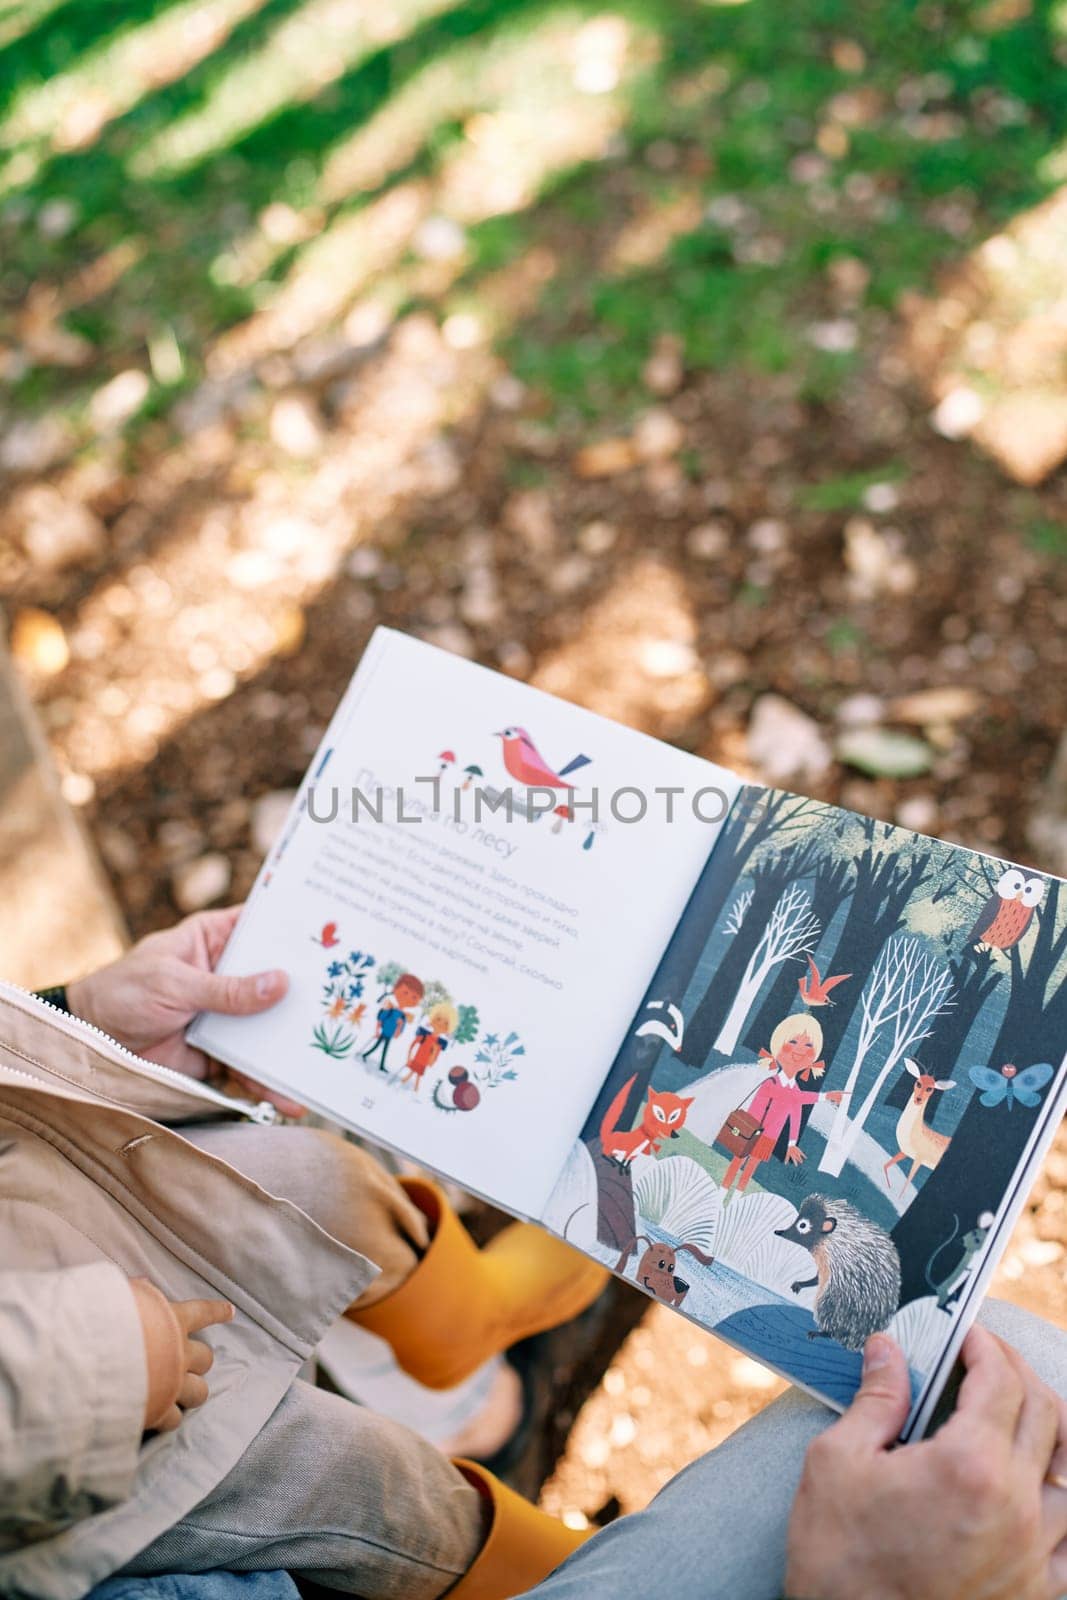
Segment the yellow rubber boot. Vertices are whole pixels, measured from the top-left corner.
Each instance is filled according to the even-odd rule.
[[[384,1299],[366,1309],[352,1308],[347,1317],[388,1341],[399,1364],[418,1381],[431,1388],[450,1388],[465,1379],[491,1356],[532,1335],[562,1324],[591,1305],[611,1275],[602,1267],[533,1224],[513,1223],[481,1250],[477,1247],[435,1182],[404,1177],[400,1183],[430,1221],[431,1244],[409,1278]]]
[[[507,1600],[524,1594],[556,1569],[570,1554],[592,1536],[593,1529],[572,1530],[518,1495],[475,1463],[457,1458],[453,1463],[488,1502],[492,1512],[488,1536],[472,1567],[446,1594],[445,1600]]]

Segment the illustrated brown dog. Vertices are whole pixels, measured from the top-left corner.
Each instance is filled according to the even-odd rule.
[[[635,1282],[664,1303],[676,1308],[681,1306],[691,1286],[677,1274],[677,1256],[688,1251],[704,1266],[713,1265],[714,1259],[692,1243],[683,1243],[675,1249],[666,1244],[653,1241],[643,1234],[633,1237],[622,1253],[615,1269],[616,1273],[623,1273],[630,1256],[640,1242],[647,1246],[638,1263]]]

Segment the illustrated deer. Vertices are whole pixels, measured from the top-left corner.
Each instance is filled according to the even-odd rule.
[[[912,1164],[905,1182],[912,1182],[921,1166],[935,1170],[951,1141],[951,1136],[927,1127],[924,1120],[927,1105],[934,1091],[948,1091],[956,1086],[954,1080],[936,1080],[929,1074],[925,1073],[913,1059],[905,1058],[904,1065],[906,1070],[916,1081],[910,1098],[897,1122],[896,1135],[899,1148],[897,1154],[885,1163],[883,1169],[888,1188],[890,1171],[898,1162],[910,1157]]]

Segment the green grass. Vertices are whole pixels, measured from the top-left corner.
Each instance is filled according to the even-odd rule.
[[[544,394],[550,410],[584,419],[624,418],[643,400],[642,370],[658,334],[675,334],[695,368],[794,374],[802,398],[832,402],[862,358],[865,318],[918,287],[1014,213],[1041,198],[1067,134],[1067,36],[1061,7],[1037,0],[1028,15],[994,32],[982,26],[979,0],[923,8],[905,0],[796,0],[787,18],[768,0],[735,5],[619,0],[612,12],[629,30],[623,71],[603,97],[584,94],[574,81],[572,40],[605,9],[590,0],[392,0],[393,31],[356,27],[319,51],[288,47],[317,0],[235,1],[213,47],[170,80],[166,63],[140,77],[137,50],[177,26],[188,0],[36,1],[16,17],[0,9],[0,341],[9,342],[31,284],[58,285],[124,240],[138,244],[139,259],[65,315],[98,353],[82,372],[37,363],[9,384],[9,403],[24,413],[59,404],[76,416],[100,381],[130,364],[146,365],[148,344],[170,327],[183,357],[183,382],[152,396],[151,413],[164,416],[176,393],[202,376],[212,341],[281,293],[320,231],[406,182],[444,183],[477,120],[541,112],[545,130],[600,103],[610,106],[617,130],[598,159],[581,150],[553,158],[519,207],[474,221],[459,282],[427,304],[436,316],[479,297],[485,282],[546,241],[558,262],[536,305],[500,332],[501,348],[518,376]],[[681,188],[697,197],[697,220],[638,269],[611,266],[611,244],[634,216]],[[856,351],[818,349],[811,325],[833,315],[826,270],[840,256],[860,261],[870,278],[855,307]],[[116,108],[81,148],[56,147],[47,113],[89,89]],[[338,155],[362,137],[381,140],[386,160],[347,191],[329,176]],[[264,207],[280,202],[306,217],[307,237],[266,248],[259,232]],[[804,503],[811,509],[848,509],[871,480],[813,483]],[[58,238],[40,223],[57,198],[75,203],[74,224]],[[369,284],[385,290],[411,264],[404,252]],[[842,39],[866,59],[859,74],[834,63]],[[950,234],[936,214],[949,201],[962,219]],[[867,99],[857,118],[838,97],[861,90]],[[326,55],[338,68],[328,82],[314,76]],[[413,303],[399,279],[396,303]]]
[[[800,509],[824,513],[856,509],[863,505],[866,492],[879,483],[896,484],[906,478],[906,470],[901,463],[889,463],[882,467],[860,473],[840,475],[806,486],[796,494],[796,503]]]
[[[1027,540],[1031,547],[1040,554],[1062,560],[1067,560],[1067,524],[1047,519],[1035,519],[1027,527]]]

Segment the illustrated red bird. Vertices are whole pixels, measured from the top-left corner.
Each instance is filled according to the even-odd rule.
[[[496,733],[503,741],[503,760],[509,775],[523,785],[571,790],[575,787],[566,777],[590,762],[590,758],[580,754],[572,759],[557,772],[544,760],[528,732],[522,727],[510,726]]]
[[[798,987],[801,998],[808,1006],[831,1005],[835,1003],[829,998],[830,990],[853,975],[850,973],[822,978],[814,961],[809,953],[807,958],[810,970],[810,978],[801,978],[798,982]]]
[[[324,949],[330,949],[339,942],[336,922],[330,922],[325,925],[317,938],[313,938],[313,942],[320,944]]]

